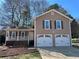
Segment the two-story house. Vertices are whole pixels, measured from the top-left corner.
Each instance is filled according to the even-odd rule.
[[[28,46],[32,44],[34,47],[47,47],[62,46],[71,46],[71,24],[70,26],[71,21],[73,20],[63,14],[53,9],[51,10],[46,12],[34,18],[34,29],[7,29],[6,32],[6,43],[7,45],[9,41],[9,45],[10,43],[13,44],[14,44],[16,43],[11,43],[12,42],[17,42],[17,45],[19,45],[18,41],[19,42],[23,42],[28,44],[26,45],[25,43],[25,46]],[[21,46],[23,43],[20,43]],[[25,33],[29,32],[28,33],[28,34]],[[32,39],[32,43],[31,41]]]

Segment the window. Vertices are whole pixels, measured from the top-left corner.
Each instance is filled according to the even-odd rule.
[[[62,24],[61,20],[56,20],[56,29],[62,29]]]
[[[61,37],[60,33],[59,35],[56,35],[56,37]]]
[[[61,35],[64,37],[68,37],[68,35]]]
[[[44,28],[46,29],[50,29],[50,20],[44,20]]]
[[[43,37],[45,37],[43,35],[39,35],[38,38]]]
[[[16,32],[12,32],[12,36],[11,34],[12,38],[16,38]]]
[[[25,32],[21,32],[22,39],[23,38],[25,37]]]
[[[44,35],[46,36],[44,37],[51,38],[51,36],[49,35]]]
[[[8,37],[8,32],[6,32],[6,36]]]

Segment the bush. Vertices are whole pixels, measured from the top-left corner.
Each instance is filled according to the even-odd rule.
[[[72,41],[72,43],[79,43],[79,42],[78,38],[73,38]]]

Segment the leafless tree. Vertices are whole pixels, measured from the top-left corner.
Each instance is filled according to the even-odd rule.
[[[1,17],[7,19],[7,23],[12,24],[10,25],[21,26],[19,25],[23,26],[26,25],[27,26],[29,22],[29,21],[33,15],[36,16],[44,12],[48,6],[48,4],[46,0],[5,0],[5,2],[3,6],[3,11],[4,9],[3,13],[4,12],[3,14],[5,14]]]
[[[30,0],[31,4],[30,2],[32,13],[31,11],[32,15],[38,16],[36,15],[38,15],[44,12],[45,12],[46,8],[47,10],[48,4],[47,0]]]
[[[27,11],[27,14],[30,14],[28,13],[30,11],[29,8],[27,6],[29,6],[27,3],[29,3],[29,0],[6,0],[6,3],[4,4],[4,8],[6,10],[7,16],[9,18],[9,20],[11,22],[11,24],[18,26],[23,23],[22,22],[24,22],[25,20],[23,20],[23,13],[24,13],[24,9]],[[22,20],[23,20],[23,21]]]

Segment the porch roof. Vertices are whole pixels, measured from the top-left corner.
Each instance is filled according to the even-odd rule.
[[[28,32],[33,31],[35,30],[33,28],[25,29],[13,28],[8,28],[10,29],[6,29],[6,31],[30,31]]]

